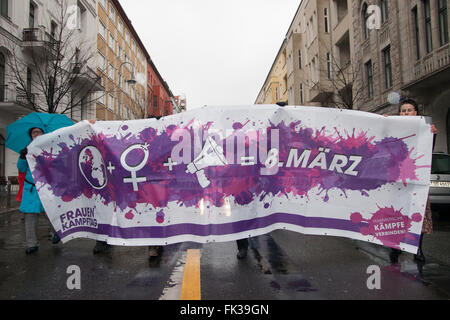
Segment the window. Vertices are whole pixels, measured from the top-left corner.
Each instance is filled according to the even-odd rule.
[[[6,95],[5,78],[5,70],[6,60],[4,54],[0,52],[0,102],[5,102]]]
[[[388,4],[388,0],[381,0],[381,22],[383,23],[387,21],[389,17]]]
[[[449,42],[448,25],[447,0],[438,0],[438,5],[439,25],[440,43],[441,47]]]
[[[109,33],[109,39],[108,43],[110,48],[114,51],[115,51],[115,40],[112,34],[113,33]]]
[[[370,59],[365,65],[366,74],[366,78],[368,91],[368,97],[369,99],[373,97],[374,92],[373,83],[373,71],[372,62]]]
[[[9,16],[9,9],[8,4],[9,0],[0,0],[0,14],[3,16],[8,18]]]
[[[385,79],[385,88],[388,89],[392,87],[392,68],[390,50],[390,46],[387,47],[387,48],[383,50],[384,63]]]
[[[318,68],[317,63],[318,59],[315,57],[313,57],[311,65],[311,78],[313,82],[313,85],[316,85],[319,81],[317,72]]]
[[[332,80],[331,79],[331,71],[332,73],[331,66],[331,55],[329,52],[326,54],[327,68],[327,75],[328,79]]]
[[[363,39],[365,40],[369,38],[368,19],[369,19],[368,10],[368,6],[366,3],[363,5],[362,12],[362,21],[363,35]]]
[[[118,30],[122,35],[123,33],[123,24],[122,20],[119,19],[118,24]]]
[[[110,94],[108,94],[108,100],[107,107],[111,110],[113,111],[114,109],[114,97]]]
[[[105,10],[106,8],[106,0],[99,0],[99,2],[102,6]]]
[[[99,52],[98,55],[98,68],[100,68],[104,73],[105,69],[105,59],[103,55]]]
[[[50,34],[53,40],[54,39],[56,38],[57,27],[57,23],[55,21],[51,21]]]
[[[302,69],[302,53],[300,49],[298,52],[298,59],[299,65],[299,69]]]
[[[115,10],[112,4],[113,3],[110,3],[110,7],[109,16],[112,21],[115,22]]]
[[[85,6],[78,0],[77,5],[78,5],[78,9],[77,22],[76,22],[78,31],[79,30],[82,30],[82,26],[86,26],[86,16],[87,10]]]
[[[99,20],[99,34],[103,37],[101,38],[106,39],[106,28],[104,24]]]
[[[29,28],[34,28],[35,20],[35,5],[31,2],[30,1],[29,12]]]
[[[420,41],[419,24],[419,20],[418,15],[417,6],[412,9],[413,20],[414,26],[415,39],[416,53],[416,57],[418,61],[421,57],[420,48]]]
[[[74,59],[75,57],[75,62],[77,65],[80,61],[80,49],[78,48],[75,49],[75,54]]]
[[[120,46],[118,46],[118,56],[120,60],[122,56],[122,47]]]
[[[98,95],[98,102],[103,105],[105,105],[105,92],[99,92]]]
[[[423,0],[424,10],[425,25],[426,41],[426,47],[427,53],[429,53],[433,50],[432,37],[431,13],[430,5],[430,1],[428,0]]]
[[[311,16],[309,23],[309,29],[308,27],[309,33],[309,38],[308,45],[310,45],[314,39],[314,16]]]
[[[300,84],[300,104],[303,104],[304,102],[304,95],[303,88],[303,84]]]
[[[325,29],[325,33],[329,33],[329,21],[328,12],[328,8],[324,8],[324,19]]]
[[[129,42],[129,34],[128,30],[125,30],[125,40],[128,44]]]
[[[29,94],[31,94],[32,90],[32,72],[30,68],[28,66],[27,68],[27,87],[26,87],[28,95]]]
[[[114,75],[115,71],[113,66],[114,65],[110,64],[109,65],[108,75],[111,80],[114,80]]]

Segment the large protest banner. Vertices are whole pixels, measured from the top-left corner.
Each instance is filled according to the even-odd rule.
[[[429,119],[422,117],[385,117],[365,112],[311,107],[256,105],[258,106],[207,107],[165,117],[159,120],[99,121],[93,124],[84,121],[38,138],[29,147],[28,159],[39,194],[51,222],[64,242],[81,237],[102,240],[115,245],[162,245],[185,241],[206,242],[227,241],[264,234],[279,228],[307,234],[339,236],[373,242],[413,253],[417,252],[429,187],[432,141]]]

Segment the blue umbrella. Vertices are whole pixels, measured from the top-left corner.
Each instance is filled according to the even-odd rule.
[[[18,153],[23,149],[26,148],[31,141],[29,134],[29,130],[34,127],[41,128],[44,132],[46,134],[61,128],[70,126],[75,123],[65,115],[61,114],[32,113],[31,113],[24,117],[7,126],[7,132],[6,147]]]

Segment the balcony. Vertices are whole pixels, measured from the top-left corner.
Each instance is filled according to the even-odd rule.
[[[40,57],[46,59],[53,60],[58,58],[57,46],[58,42],[49,34],[46,32],[44,27],[40,27],[38,28],[25,28],[23,31],[23,40],[22,45],[23,49],[38,55]]]
[[[31,111],[32,107],[28,100],[27,93],[19,88],[15,87],[15,85],[0,85],[0,112],[10,112],[20,114],[26,113]],[[35,98],[35,94],[29,94],[29,98],[34,104]]]
[[[322,103],[320,104],[328,103],[333,94],[333,92],[331,88],[319,83],[315,83],[310,90],[310,101],[313,102]]]
[[[408,84],[403,88],[406,89],[411,87],[415,87],[425,89],[439,83],[448,83],[450,80],[450,72],[442,72],[450,67],[450,44],[443,47],[432,52],[415,63],[411,69]]]
[[[335,15],[334,20],[336,24],[334,27],[338,25],[347,17],[348,13],[348,5],[347,0],[333,0],[332,6],[334,14]]]
[[[100,91],[104,91],[105,88],[101,85],[100,76],[88,66],[86,64],[76,63],[71,63],[71,70],[73,81],[73,86],[81,91],[94,92]]]

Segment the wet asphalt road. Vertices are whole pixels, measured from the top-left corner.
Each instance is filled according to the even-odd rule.
[[[237,247],[235,242],[202,244],[184,243],[166,246],[161,257],[155,260],[148,260],[146,247],[115,247],[108,253],[97,255],[91,253],[96,241],[78,238],[65,244],[52,245],[49,239],[49,225],[44,216],[40,217],[39,233],[40,249],[36,254],[24,255],[24,227],[20,212],[0,214],[0,299],[12,300],[17,299],[108,299],[165,300],[179,299],[187,249],[201,249],[201,300],[265,300],[380,299],[450,299],[450,267],[447,262],[430,257],[425,265],[417,265],[410,254],[403,254],[398,264],[389,264],[388,248],[337,237],[309,236],[281,230],[252,239],[248,257],[243,260],[236,260]],[[72,265],[79,265],[81,273],[81,289],[70,290],[67,286],[68,275],[67,268]],[[368,266],[377,265],[381,270],[380,289],[369,290],[367,286]],[[435,234],[443,239],[449,239],[448,232],[444,227],[444,231]],[[432,249],[432,238],[425,240]],[[433,248],[433,255],[441,249]]]

